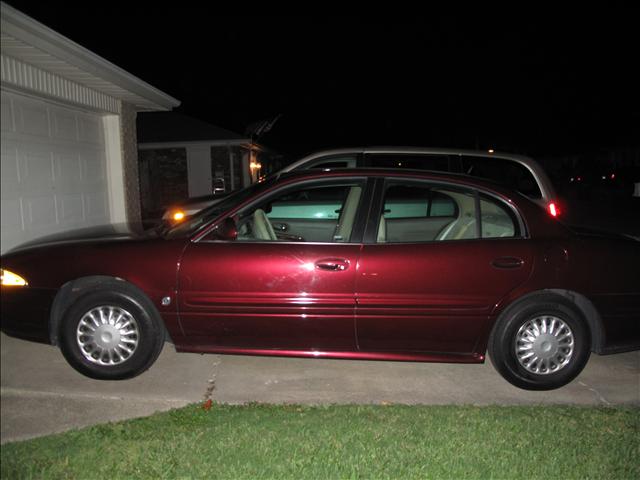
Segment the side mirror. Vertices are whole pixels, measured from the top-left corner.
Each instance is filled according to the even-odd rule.
[[[227,217],[224,221],[217,226],[211,233],[211,238],[215,240],[225,240],[227,241],[236,240],[238,235],[236,223],[232,217]]]

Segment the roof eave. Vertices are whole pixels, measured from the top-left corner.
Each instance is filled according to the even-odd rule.
[[[2,32],[27,43],[40,50],[81,70],[96,76],[132,94],[134,99],[138,97],[140,101],[134,101],[134,106],[138,111],[170,110],[180,105],[180,101],[163,92],[78,44],[15,9],[4,2],[0,2],[2,11],[1,22]]]

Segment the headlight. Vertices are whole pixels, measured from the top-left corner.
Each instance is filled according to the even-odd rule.
[[[10,271],[4,269],[0,269],[0,285],[5,286],[10,286],[14,287],[19,286],[27,286],[28,284],[26,280],[20,276]]]

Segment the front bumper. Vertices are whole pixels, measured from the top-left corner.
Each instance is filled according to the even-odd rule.
[[[34,288],[30,287],[3,287],[0,291],[0,329],[8,335],[48,344],[50,343],[50,312],[56,294],[56,290]]]

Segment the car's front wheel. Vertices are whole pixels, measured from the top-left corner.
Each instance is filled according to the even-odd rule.
[[[499,318],[495,325],[489,340],[488,350],[492,362],[497,371],[508,381],[518,387],[530,390],[548,390],[558,388],[570,382],[582,371],[590,356],[590,335],[583,317],[573,304],[562,297],[552,294],[543,294],[523,300],[508,308]]]
[[[164,340],[164,331],[157,314],[147,300],[142,298],[134,292],[124,288],[120,289],[94,291],[81,297],[69,308],[62,321],[60,335],[60,347],[68,363],[79,372],[91,378],[116,380],[130,378],[140,374],[151,366],[157,358],[163,346]]]

